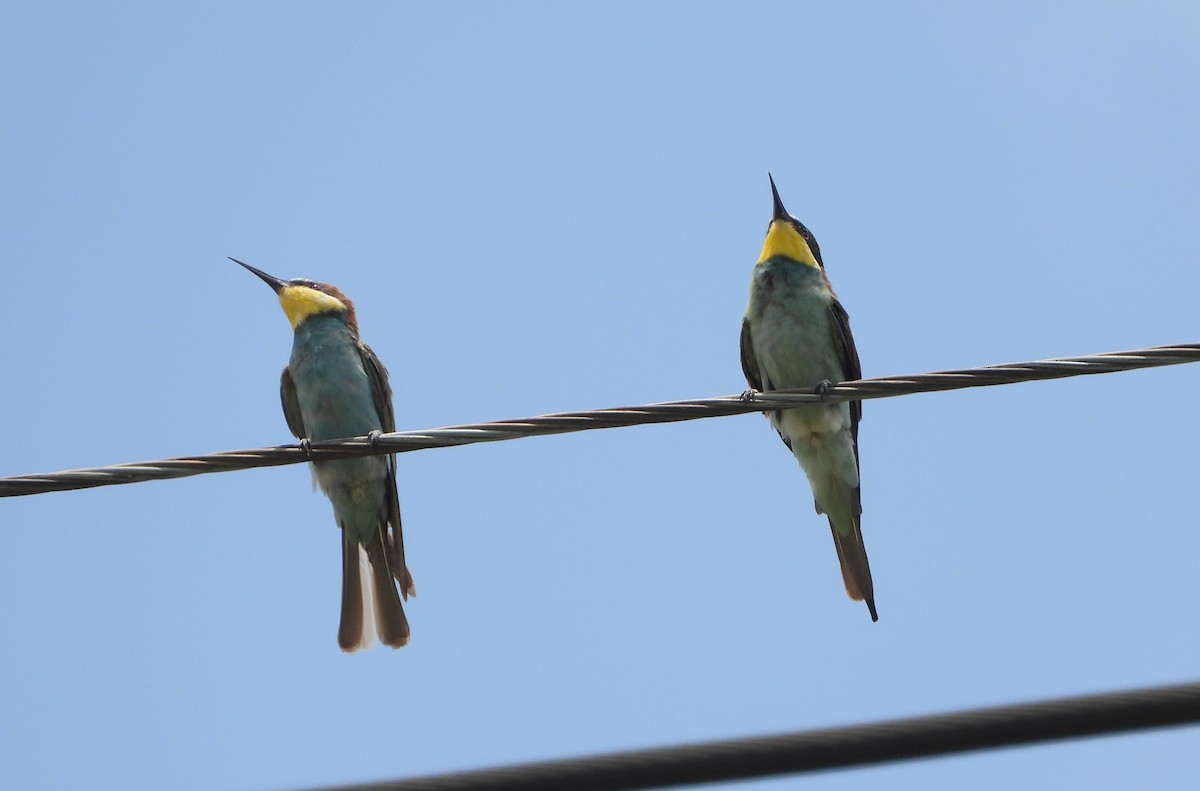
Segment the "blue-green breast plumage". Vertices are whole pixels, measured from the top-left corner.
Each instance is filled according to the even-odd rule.
[[[331,314],[311,317],[296,329],[289,367],[305,428],[312,441],[367,435],[372,431],[383,430],[383,422],[375,404],[370,378],[364,367],[358,340],[341,316]],[[388,471],[386,456],[370,456],[361,458],[318,462],[314,465],[316,478],[321,488],[331,499],[338,522],[362,543],[367,543],[381,522],[386,520],[385,488]]]
[[[816,268],[777,256],[755,267],[746,316],[750,323],[754,349],[764,374],[769,377],[769,385],[764,382],[764,389],[813,386],[822,380],[839,381],[845,377],[837,354],[828,314],[834,298],[822,272]]]

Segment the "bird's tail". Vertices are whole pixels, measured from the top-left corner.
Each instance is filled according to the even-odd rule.
[[[351,652],[374,645],[377,632],[380,642],[396,649],[409,643],[410,630],[393,578],[389,555],[383,548],[382,529],[364,549],[353,536],[343,533],[343,584],[341,617],[338,636],[339,645],[344,651]]]
[[[816,503],[818,512],[827,515],[841,567],[845,589],[851,599],[866,602],[873,622],[878,620],[874,597],[872,578],[860,524],[861,512],[860,488],[851,487],[832,474],[822,497]]]
[[[343,530],[342,542],[343,584],[338,639],[339,645],[343,651],[351,652],[370,646],[366,636],[370,633],[372,643],[374,636],[374,628],[367,629],[366,618],[367,613],[364,608],[365,592],[362,583],[364,568],[362,552],[357,542],[348,537]]]

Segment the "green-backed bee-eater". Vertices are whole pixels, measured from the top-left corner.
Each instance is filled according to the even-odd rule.
[[[742,368],[751,387],[761,392],[787,388],[826,387],[831,383],[861,378],[861,369],[847,315],[830,286],[817,242],[809,230],[787,212],[770,175],[774,207],[763,248],[752,277],[749,302],[743,321],[740,343]],[[861,506],[857,437],[861,411],[861,401],[806,405],[767,413],[771,422],[808,477],[817,513],[827,515],[839,559],[846,591],[852,600],[865,600],[873,621],[877,620],[872,580],[860,526]]]
[[[298,439],[309,441],[372,435],[396,430],[388,372],[373,351],[360,340],[354,304],[335,286],[304,279],[282,280],[231,257],[274,289],[295,334],[291,357],[281,376],[281,397],[287,426]],[[342,533],[343,588],[338,643],[348,653],[374,644],[376,633],[381,642],[396,649],[408,643],[410,631],[400,599],[416,592],[405,562],[397,488],[394,456],[377,456],[313,462],[315,480],[332,502],[335,519]]]

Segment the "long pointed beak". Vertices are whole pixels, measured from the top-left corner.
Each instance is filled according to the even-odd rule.
[[[275,277],[237,259],[229,257],[230,260],[242,266],[256,275],[270,286],[277,294],[288,285],[287,281]]]
[[[782,202],[772,176],[769,172],[769,177],[773,198],[773,220],[785,220],[790,219],[790,215],[785,208]]]

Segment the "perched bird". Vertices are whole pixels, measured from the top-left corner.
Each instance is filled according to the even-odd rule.
[[[774,206],[762,253],[754,270],[740,341],[742,369],[751,387],[761,392],[798,387],[828,387],[830,383],[861,378],[861,367],[845,310],[830,287],[817,242],[809,230],[787,212],[770,175]],[[861,504],[857,439],[861,401],[807,405],[765,413],[808,477],[818,514],[827,514],[849,598],[865,601],[874,622],[877,618],[871,574],[860,528]]]
[[[306,441],[372,435],[396,430],[387,371],[372,350],[359,339],[355,307],[337,287],[304,279],[282,280],[231,257],[274,289],[294,332],[292,354],[281,378],[281,398],[288,427],[297,438]],[[416,592],[405,562],[397,489],[394,455],[313,462],[315,481],[332,502],[335,519],[342,532],[343,587],[338,643],[348,653],[374,644],[376,631],[381,642],[396,649],[408,643],[410,632],[400,599]]]

